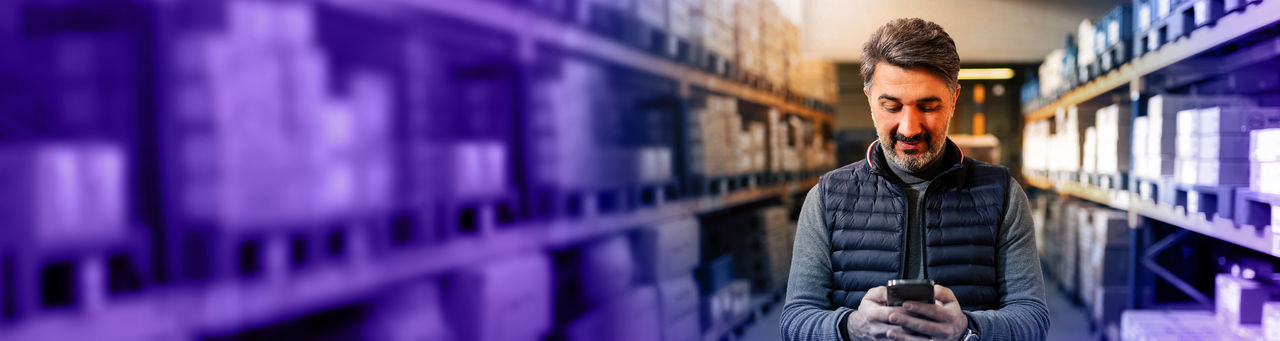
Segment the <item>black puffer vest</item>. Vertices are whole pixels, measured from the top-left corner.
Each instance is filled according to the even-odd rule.
[[[948,138],[943,169],[926,189],[923,210],[925,277],[953,290],[964,310],[995,309],[999,305],[996,259],[997,231],[1005,213],[1010,176],[1008,169],[967,158]],[[867,290],[904,276],[908,203],[903,185],[888,167],[879,143],[873,143],[866,159],[829,172],[821,178],[820,187],[825,219],[830,235],[833,271],[833,291],[830,299],[833,305],[857,308]]]

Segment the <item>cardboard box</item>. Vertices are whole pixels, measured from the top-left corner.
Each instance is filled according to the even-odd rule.
[[[682,277],[669,279],[658,283],[658,291],[660,300],[661,318],[662,322],[667,323],[671,323],[675,322],[680,318],[691,314],[696,317],[698,313],[699,307],[700,296],[697,285],[692,275]]]
[[[657,291],[653,286],[645,286],[636,289],[624,295],[619,295],[620,299],[610,304],[588,312],[568,326],[566,332],[567,339],[571,341],[618,340],[627,341],[649,341],[662,339],[662,324],[659,318]]]
[[[549,259],[544,254],[532,254],[465,269],[451,280],[448,293],[444,295],[449,302],[448,312],[452,323],[457,328],[459,339],[488,341],[497,340],[540,340],[550,331],[552,322],[551,288],[551,267]]]
[[[691,275],[693,269],[697,266],[700,255],[699,224],[695,218],[689,218],[670,222],[638,231],[635,246],[640,281],[647,281],[654,282],[672,278],[681,278]]]

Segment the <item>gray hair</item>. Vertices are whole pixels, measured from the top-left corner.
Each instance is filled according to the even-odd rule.
[[[952,92],[958,87],[959,59],[955,44],[951,37],[938,24],[917,18],[902,18],[893,20],[876,30],[871,36],[869,41],[862,48],[861,75],[864,80],[864,90],[870,90],[872,79],[877,64],[884,62],[903,68],[922,68],[944,80]]]

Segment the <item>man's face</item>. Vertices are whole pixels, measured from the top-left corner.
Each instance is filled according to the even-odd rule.
[[[920,68],[908,69],[881,62],[875,67],[870,89],[864,91],[869,100],[873,119],[883,151],[889,161],[908,171],[919,171],[942,154],[949,122],[954,113],[959,87],[953,93],[942,79]]]

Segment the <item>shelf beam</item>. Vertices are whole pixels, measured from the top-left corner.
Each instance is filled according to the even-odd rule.
[[[1056,100],[1026,113],[1024,122],[1032,122],[1051,118],[1057,109],[1085,102],[1126,85],[1141,77],[1154,73],[1250,34],[1280,22],[1280,1],[1264,1],[1250,5],[1242,11],[1232,12],[1218,19],[1215,26],[1205,27],[1192,31],[1187,37],[1180,37],[1175,41],[1168,43],[1153,51],[1068,92]]]

